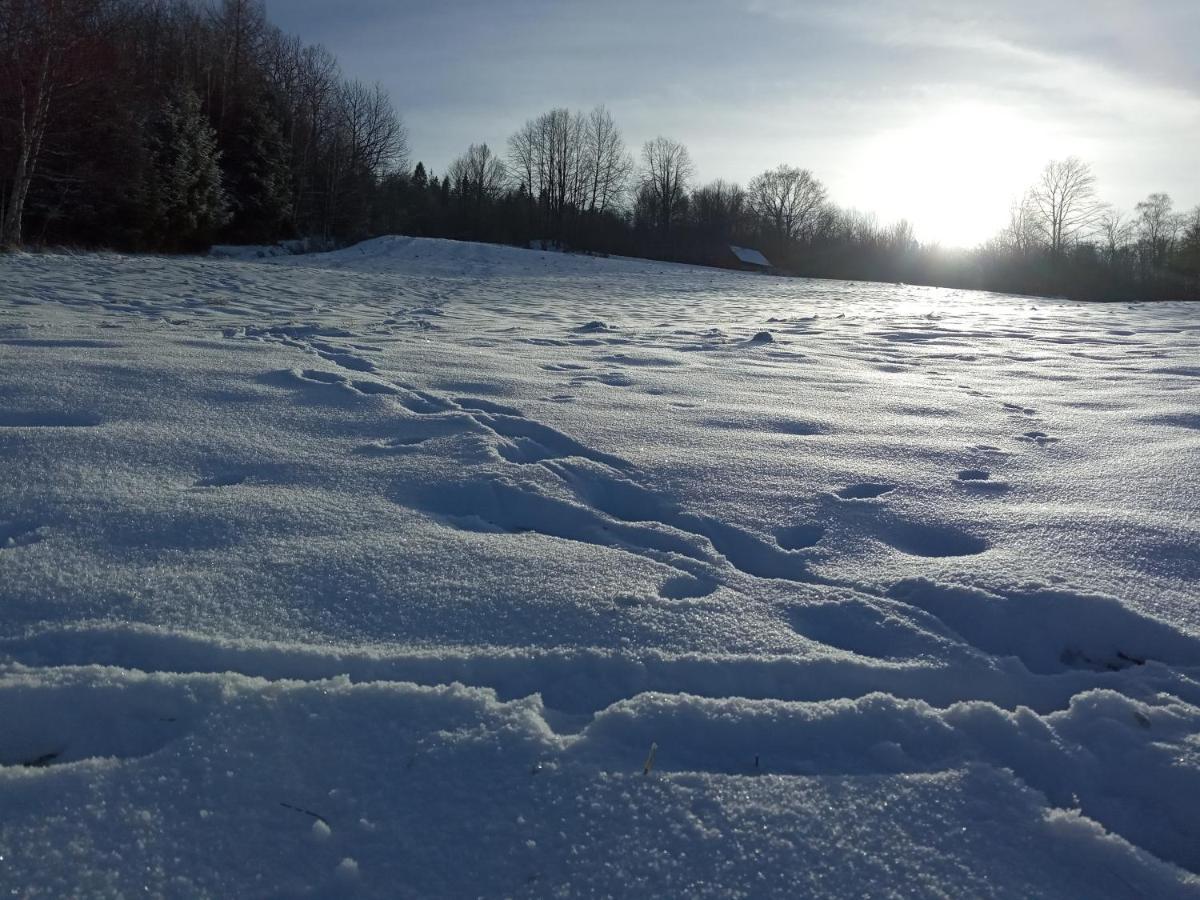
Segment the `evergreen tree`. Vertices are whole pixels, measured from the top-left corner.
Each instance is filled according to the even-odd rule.
[[[412,186],[419,192],[423,193],[428,185],[428,181],[427,174],[422,162],[418,161],[413,171],[411,178]]]
[[[191,90],[185,89],[175,98],[164,101],[148,128],[147,142],[152,164],[146,192],[146,205],[150,227],[150,243],[160,249],[198,249],[210,245],[217,232],[229,219],[214,130],[201,110],[199,99]]]
[[[229,189],[231,220],[227,236],[236,242],[265,243],[277,240],[282,236],[291,217],[291,175],[288,163],[288,148],[266,98],[245,101],[237,110],[230,145],[221,160],[225,183]]]

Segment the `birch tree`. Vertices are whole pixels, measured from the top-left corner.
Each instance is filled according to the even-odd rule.
[[[58,122],[69,118],[83,88],[95,74],[88,63],[89,37],[99,30],[103,8],[102,0],[0,0],[0,166],[0,246],[20,246],[26,201]]]

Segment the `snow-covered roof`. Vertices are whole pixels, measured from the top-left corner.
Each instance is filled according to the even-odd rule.
[[[744,263],[766,267],[771,267],[770,263],[761,252],[753,249],[730,245],[730,250],[736,257],[740,261]]]

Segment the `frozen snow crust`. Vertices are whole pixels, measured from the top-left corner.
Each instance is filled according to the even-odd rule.
[[[102,256],[0,256],[0,891],[25,896],[150,894],[172,896],[1200,896],[1200,308],[1183,304],[1094,305],[887,285],[776,279],[664,264],[391,236],[329,254],[247,260]]]

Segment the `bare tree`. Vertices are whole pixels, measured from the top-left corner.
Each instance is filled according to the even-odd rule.
[[[641,180],[646,202],[653,211],[656,226],[662,234],[668,233],[672,223],[685,204],[689,182],[695,173],[688,149],[683,144],[665,137],[660,136],[645,143],[643,147]]]
[[[487,144],[472,144],[466,153],[455,160],[446,172],[453,184],[466,183],[469,187],[470,199],[476,207],[481,206],[484,202],[496,199],[503,193],[508,181],[507,167],[490,149]]]
[[[1028,253],[1040,244],[1041,234],[1038,225],[1038,212],[1030,191],[1026,191],[1020,199],[1012,202],[1009,212],[1009,222],[1001,233],[999,240],[1002,247],[1022,255]]]
[[[915,250],[919,247],[914,228],[910,221],[902,218],[883,230],[881,236],[882,243],[893,251],[908,252]]]
[[[1075,157],[1069,157],[1063,160],[1052,161],[1046,165],[1038,182],[1029,193],[1035,215],[1035,225],[1054,258],[1060,258],[1067,247],[1093,228],[1104,208],[1096,196],[1096,179],[1089,165]]]
[[[558,107],[528,122],[509,139],[509,159],[516,178],[526,186],[530,197],[542,210],[546,224],[561,238],[564,231],[567,210],[583,208],[588,182],[585,171],[585,121],[583,116]]]
[[[1200,282],[1200,204],[1183,216],[1183,232],[1178,253],[1178,262],[1183,270],[1189,272]]]
[[[811,238],[820,209],[826,202],[827,196],[823,185],[807,170],[782,164],[775,169],[762,173],[751,180],[748,191],[751,207],[760,218],[774,233],[779,240],[786,241]]]
[[[718,179],[693,191],[690,207],[691,220],[700,231],[710,237],[730,241],[742,227],[747,215],[747,201],[745,191],[737,184]]]
[[[339,98],[339,123],[346,133],[351,164],[377,177],[394,170],[406,168],[408,157],[407,133],[392,106],[387,93],[378,82],[369,88],[359,81],[350,81],[343,85]]]
[[[1162,266],[1170,255],[1184,223],[1184,218],[1173,213],[1173,201],[1167,193],[1152,193],[1143,201],[1138,203],[1135,208],[1137,216],[1137,228],[1145,262],[1152,267]]]
[[[384,175],[406,168],[408,152],[406,132],[385,91],[377,82],[372,88],[356,80],[342,83],[328,100],[330,106],[323,110],[330,118],[322,127],[327,136],[319,146],[324,174],[324,205],[323,230],[327,236],[335,231],[359,234],[365,230],[369,213],[368,198],[373,188]]]
[[[605,106],[597,106],[588,116],[583,127],[584,152],[583,157],[587,210],[592,213],[602,213],[620,202],[628,190],[634,161],[626,149],[620,132]]]
[[[25,204],[56,121],[70,119],[71,107],[92,76],[88,56],[90,40],[98,31],[104,6],[101,0],[0,0],[0,165],[4,166],[0,183],[0,246],[20,245]]]
[[[1115,261],[1121,254],[1125,252],[1133,241],[1135,232],[1134,224],[1125,213],[1114,207],[1108,206],[1099,214],[1096,229],[1102,248],[1110,263]]]

